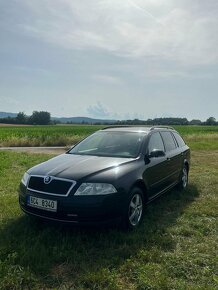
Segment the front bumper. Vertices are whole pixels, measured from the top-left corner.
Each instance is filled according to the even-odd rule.
[[[55,196],[34,192],[21,188],[19,192],[19,201],[21,209],[27,214],[31,215],[47,220],[55,221],[64,223],[81,224],[99,224],[112,221],[119,219],[123,216],[126,202],[126,196],[125,192],[119,192],[108,195],[103,196],[78,196],[70,195],[67,197]],[[33,207],[27,204],[27,199],[29,195],[33,196],[57,201],[57,212],[53,212]]]

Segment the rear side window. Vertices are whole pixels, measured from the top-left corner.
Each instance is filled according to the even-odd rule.
[[[163,138],[164,143],[166,151],[170,151],[175,149],[177,147],[173,137],[171,133],[172,132],[161,132],[161,134]]]
[[[174,135],[179,147],[182,147],[186,145],[184,141],[181,136],[177,133],[175,133],[173,132]]]
[[[155,132],[157,133],[153,133],[150,138],[148,148],[149,154],[152,150],[156,149],[160,150],[165,151],[164,149],[164,145],[161,137],[159,133],[160,132]]]

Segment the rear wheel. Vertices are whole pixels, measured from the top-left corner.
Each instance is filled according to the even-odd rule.
[[[185,164],[182,170],[182,173],[180,179],[180,181],[177,187],[178,187],[179,190],[183,190],[187,188],[188,182],[188,169],[186,165]]]
[[[124,219],[124,223],[125,227],[129,229],[133,229],[137,227],[140,223],[143,217],[144,209],[144,202],[143,193],[141,189],[139,188],[133,188],[127,206]]]

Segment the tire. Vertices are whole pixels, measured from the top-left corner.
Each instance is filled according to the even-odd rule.
[[[133,229],[137,228],[141,222],[143,218],[144,210],[144,196],[142,190],[139,188],[136,187],[132,189],[126,208],[124,217],[123,222],[124,228],[132,230]]]
[[[181,191],[186,189],[188,185],[188,169],[186,165],[184,165],[182,171],[180,178],[180,180],[177,186],[178,190],[180,190]]]

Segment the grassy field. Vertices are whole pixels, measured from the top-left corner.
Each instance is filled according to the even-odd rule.
[[[22,175],[28,168],[51,157],[47,155],[8,152],[4,151],[0,152],[0,280],[0,289],[4,290],[21,289],[57,289],[96,290],[111,289],[135,290],[147,289],[151,290],[174,289],[199,289],[203,290],[214,289],[218,286],[217,265],[217,248],[218,240],[216,231],[218,208],[218,150],[193,150],[190,177],[190,185],[186,191],[180,192],[174,190],[163,196],[147,207],[144,220],[140,227],[133,232],[124,232],[116,228],[75,228],[39,222],[23,214],[18,205],[17,188]]]
[[[0,147],[9,146],[69,146],[77,142],[86,136],[106,126],[88,125],[57,125],[55,126],[0,126]],[[181,134],[188,143],[192,149],[204,149],[206,145],[211,149],[218,149],[218,126],[174,126]]]

